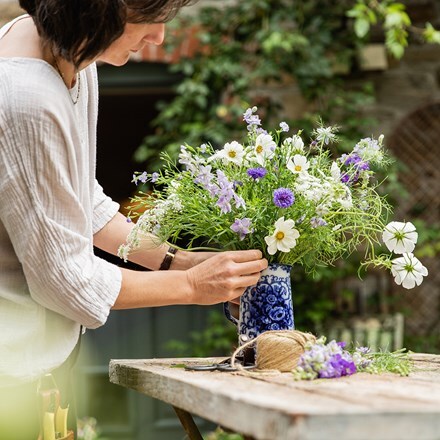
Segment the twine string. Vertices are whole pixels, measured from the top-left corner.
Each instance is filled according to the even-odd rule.
[[[283,372],[291,371],[297,366],[300,356],[304,353],[307,342],[316,342],[316,336],[296,330],[277,330],[275,331],[267,331],[259,335],[255,338],[238,347],[231,357],[231,367],[243,371],[245,370],[241,364],[236,364],[236,357],[242,350],[255,344],[256,346],[256,366],[258,370],[275,370]]]

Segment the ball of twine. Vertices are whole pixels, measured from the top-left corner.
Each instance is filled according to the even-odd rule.
[[[239,347],[234,353],[231,358],[231,365],[235,367],[235,359],[238,353],[245,348],[253,344],[256,344],[256,367],[260,370],[277,370],[283,372],[292,371],[297,365],[300,357],[305,351],[305,345],[309,342],[315,342],[316,338],[314,335],[295,330],[281,330],[279,331],[266,331],[255,338]],[[236,368],[241,369],[240,364]]]

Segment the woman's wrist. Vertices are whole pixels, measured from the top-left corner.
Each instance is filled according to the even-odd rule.
[[[172,246],[169,246],[166,252],[161,264],[159,268],[159,270],[166,270],[170,269],[172,263],[178,250],[178,249]]]

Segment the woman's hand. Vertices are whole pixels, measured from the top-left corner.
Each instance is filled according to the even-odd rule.
[[[204,305],[216,304],[222,302],[237,300],[243,293],[247,286],[255,285],[259,279],[261,271],[267,268],[267,260],[263,258],[260,250],[247,250],[243,251],[229,251],[211,254],[200,263],[185,271],[192,291],[192,298],[191,303],[195,304]]]

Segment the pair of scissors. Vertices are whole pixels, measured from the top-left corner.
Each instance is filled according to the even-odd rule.
[[[185,365],[185,370],[196,371],[222,371],[229,372],[238,370],[239,369],[231,366],[231,360],[232,359],[228,358],[219,363],[207,364],[189,365]],[[236,363],[241,365],[245,369],[252,369],[257,366],[253,363],[243,363],[243,359],[239,357],[236,358]]]

